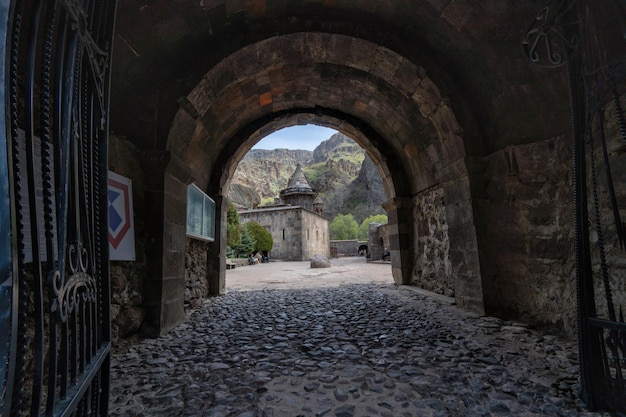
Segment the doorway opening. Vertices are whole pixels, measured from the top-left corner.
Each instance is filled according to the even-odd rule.
[[[241,278],[252,273],[252,280],[261,278],[249,270],[242,273],[241,268],[269,262],[282,264],[265,268],[262,279],[269,285],[286,284],[299,286],[306,285],[307,276],[311,277],[309,261],[317,255],[329,261],[335,274],[339,263],[344,274],[357,266],[355,261],[342,258],[358,258],[360,245],[367,245],[370,223],[375,220],[382,224],[387,224],[387,216],[383,205],[387,198],[381,176],[370,156],[355,140],[334,129],[313,124],[288,126],[269,134],[256,143],[240,161],[232,177],[228,192],[227,239],[227,263],[240,266],[238,272],[236,267],[226,275],[226,288],[233,286],[241,288]],[[263,236],[249,237],[255,229],[271,237],[271,246],[263,247],[254,240],[267,241]],[[385,268],[382,280],[389,283],[393,282],[390,268]],[[369,273],[362,271],[352,277],[350,282],[357,281],[360,273],[366,281]],[[369,258],[361,257],[357,260],[365,265]],[[325,272],[318,269],[313,275],[317,276]],[[259,285],[257,281],[249,282],[253,287]],[[293,274],[294,268],[298,270],[299,274]]]

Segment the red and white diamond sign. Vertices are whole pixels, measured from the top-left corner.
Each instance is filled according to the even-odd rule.
[[[134,224],[133,219],[132,188],[132,181],[127,178],[113,172],[109,171],[108,176],[108,204],[109,226],[108,230],[109,248],[109,258],[112,260],[135,260]]]

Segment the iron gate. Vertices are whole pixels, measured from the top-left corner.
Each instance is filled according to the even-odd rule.
[[[107,152],[109,69],[115,2],[104,0],[1,0],[0,5],[0,83],[0,102],[4,111],[0,113],[0,414],[4,416],[32,416],[107,415],[109,378],[110,339],[107,219]]]
[[[626,413],[626,324],[624,318],[626,307],[626,228],[622,220],[626,210],[626,122],[623,109],[626,99],[626,2],[618,0],[552,0],[544,7],[526,33],[523,43],[524,49],[531,61],[541,66],[555,68],[563,65],[567,67],[570,87],[573,140],[573,171],[575,194],[576,269],[578,296],[581,397],[591,409]]]

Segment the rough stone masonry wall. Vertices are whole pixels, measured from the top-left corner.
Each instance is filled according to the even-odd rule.
[[[358,256],[358,250],[359,246],[365,244],[366,246],[368,242],[362,242],[355,239],[350,240],[330,240],[330,246],[336,248],[338,256]]]
[[[302,225],[302,260],[305,261],[311,259],[315,254],[320,254],[330,258],[329,229],[329,220],[317,214],[303,210],[301,211]]]
[[[478,220],[477,225],[481,255],[481,271],[485,304],[487,314],[524,321],[550,330],[573,336],[576,330],[576,301],[574,269],[575,265],[573,217],[574,212],[571,176],[571,140],[565,136],[530,144],[508,147],[487,157],[486,180],[486,199],[475,204]]]
[[[135,233],[135,250],[136,260],[132,262],[128,261],[110,261],[111,293],[112,338],[113,342],[132,335],[140,329],[145,317],[143,294],[144,279],[146,272],[146,263],[145,246],[142,238],[144,227],[144,216],[140,214],[144,212],[143,196],[145,188],[144,175],[140,168],[137,151],[133,144],[124,138],[119,137],[112,134],[109,138],[109,169],[132,180],[133,192],[133,205]]]
[[[445,210],[443,188],[433,188],[425,191],[415,196],[413,206],[416,231],[415,242],[415,258],[413,275],[411,284],[450,297],[455,295],[454,283],[449,255],[450,244],[448,236],[448,229]]]
[[[269,230],[272,236],[274,244],[273,248],[270,252],[270,258],[274,259],[302,261],[302,236],[303,230],[302,223],[301,208],[297,207],[290,207],[273,210],[258,210],[244,211],[240,212],[240,220],[242,224],[249,221],[255,222]]]
[[[382,225],[378,223],[370,223],[368,231],[368,261],[377,261],[381,260],[385,250],[390,247],[390,239],[391,225],[387,224]]]
[[[192,308],[198,305],[203,299],[208,297],[209,293],[209,286],[207,276],[207,254],[210,243],[202,240],[187,238],[185,260],[185,286],[184,299],[185,309]]]

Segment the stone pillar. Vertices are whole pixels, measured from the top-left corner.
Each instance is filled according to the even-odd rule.
[[[163,247],[163,285],[161,319],[161,334],[166,333],[184,319],[185,264],[186,244],[186,219],[187,197],[187,184],[165,172],[165,201]]]
[[[413,232],[412,209],[412,199],[397,197],[382,204],[387,213],[388,217],[389,239],[389,249],[391,256],[392,273],[394,280],[397,285],[407,285],[411,283],[411,276],[413,268],[413,257],[412,236]]]
[[[146,319],[140,333],[146,337],[157,337],[167,332],[184,318],[184,295],[185,283],[184,272],[186,233],[186,184],[167,173],[165,169],[169,161],[168,153],[161,151],[148,151],[143,154],[142,163],[146,178],[146,214],[145,212],[146,276],[144,282],[144,302],[146,313]]]
[[[369,224],[368,235],[368,262],[378,260],[382,257],[384,249],[380,243],[379,228],[382,224],[373,222]]]
[[[454,280],[455,299],[458,305],[481,314],[485,313],[483,297],[481,272],[477,233],[474,216],[470,178],[467,172],[465,160],[459,160],[447,168],[448,175],[444,176],[445,182],[442,186],[444,193],[444,200],[450,245],[449,254]]]
[[[215,201],[215,239],[209,246],[207,254],[207,279],[209,286],[209,295],[213,296],[225,294],[226,257],[226,221],[228,205],[228,198],[220,195],[214,195],[210,197]]]

